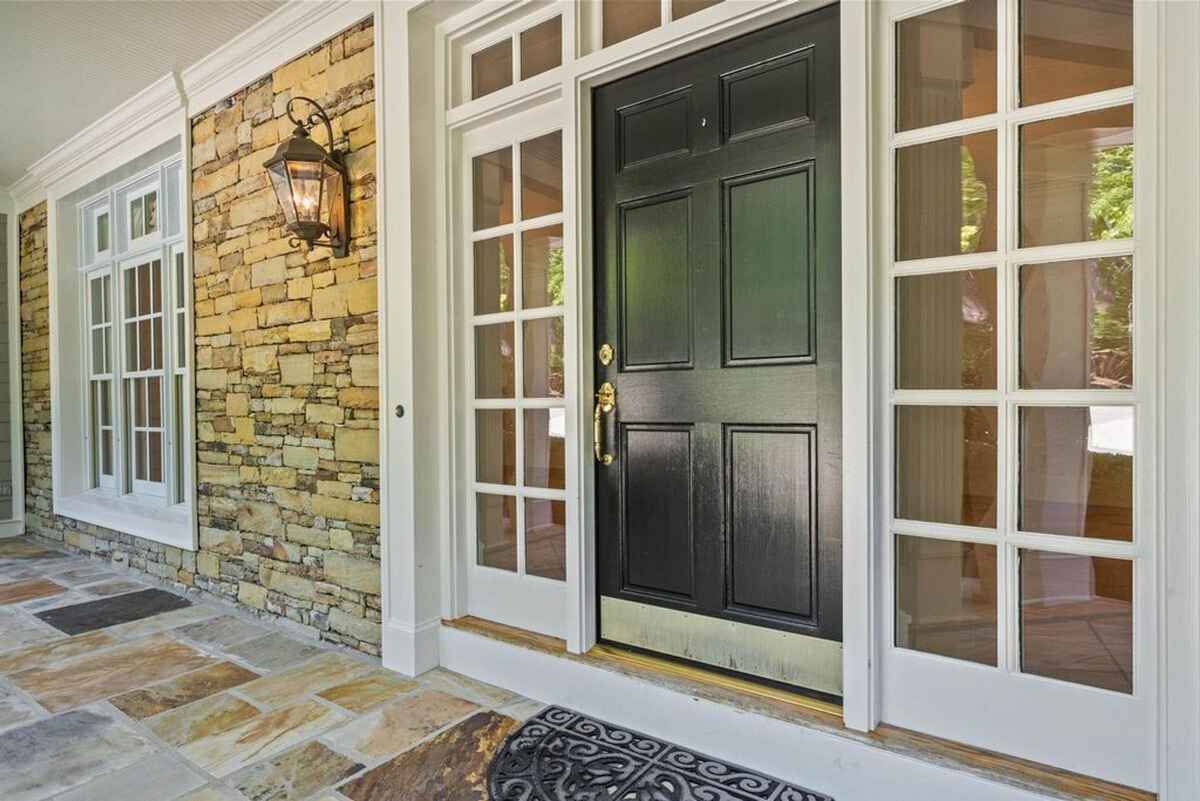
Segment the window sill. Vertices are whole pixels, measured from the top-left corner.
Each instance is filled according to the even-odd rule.
[[[186,550],[196,551],[196,538],[190,508],[184,505],[168,506],[117,497],[102,491],[94,490],[55,500],[55,511],[59,515]]]

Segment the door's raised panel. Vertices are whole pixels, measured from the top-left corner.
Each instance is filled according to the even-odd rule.
[[[815,346],[814,261],[815,221],[812,195],[813,164],[805,162],[723,181],[724,211],[724,349],[725,365],[752,365],[815,362]]]
[[[685,599],[693,596],[693,458],[692,425],[621,425],[621,450],[617,461],[622,470],[622,547],[624,567],[624,589]]]
[[[671,156],[691,153],[691,98],[692,88],[687,86],[617,109],[617,151],[620,170]]]
[[[690,247],[691,192],[676,192],[621,206],[619,269],[622,332],[620,353],[623,369],[659,369],[691,366],[692,358],[692,305]]]
[[[811,122],[809,79],[811,48],[781,55],[725,73],[721,77],[721,108],[722,134],[725,141],[732,142]]]
[[[726,523],[729,570],[728,604],[737,609],[785,616],[801,623],[815,619],[815,574],[814,567],[817,491],[816,471],[817,433],[815,425],[779,426],[730,425],[725,427],[725,445],[727,480]]]

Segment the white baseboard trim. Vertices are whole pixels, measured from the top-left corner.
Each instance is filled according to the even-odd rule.
[[[19,537],[23,535],[25,528],[23,520],[10,520],[8,521],[0,522],[0,539]]]
[[[529,649],[451,627],[439,626],[440,658],[443,667],[550,704],[560,705],[755,769],[832,796],[840,801],[927,801],[931,799],[968,799],[972,801],[1048,801],[1048,797],[880,748],[869,743],[801,726],[700,698],[598,666]]]
[[[433,620],[411,627],[396,621],[385,621],[383,625],[382,638],[382,662],[385,667],[409,677],[415,677],[439,666],[439,630],[441,626],[440,620]]]

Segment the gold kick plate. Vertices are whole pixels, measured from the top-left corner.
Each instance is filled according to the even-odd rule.
[[[614,460],[613,454],[605,452],[603,445],[603,416],[612,413],[615,409],[615,388],[611,382],[603,382],[596,394],[596,401],[593,419],[593,441],[595,459],[600,464],[606,466],[611,464]]]

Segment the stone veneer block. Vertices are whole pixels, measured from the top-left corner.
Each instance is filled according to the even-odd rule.
[[[157,589],[147,589],[141,591],[71,606],[63,607],[39,613],[38,618],[69,635],[74,635],[135,621],[162,613],[192,606],[189,601],[172,593]]]
[[[430,799],[441,801],[488,801],[487,773],[491,757],[518,724],[515,720],[492,712],[482,712],[337,788],[340,793],[353,801],[412,801]]]
[[[193,702],[230,688],[251,682],[258,678],[258,674],[231,662],[223,662],[213,666],[189,673],[151,687],[137,690],[112,698],[110,703],[134,719],[144,719]]]
[[[323,788],[331,786],[361,770],[363,765],[331,750],[319,742],[312,741],[282,754],[268,761],[249,766],[229,777],[226,782],[252,801],[297,801],[308,797]]]

